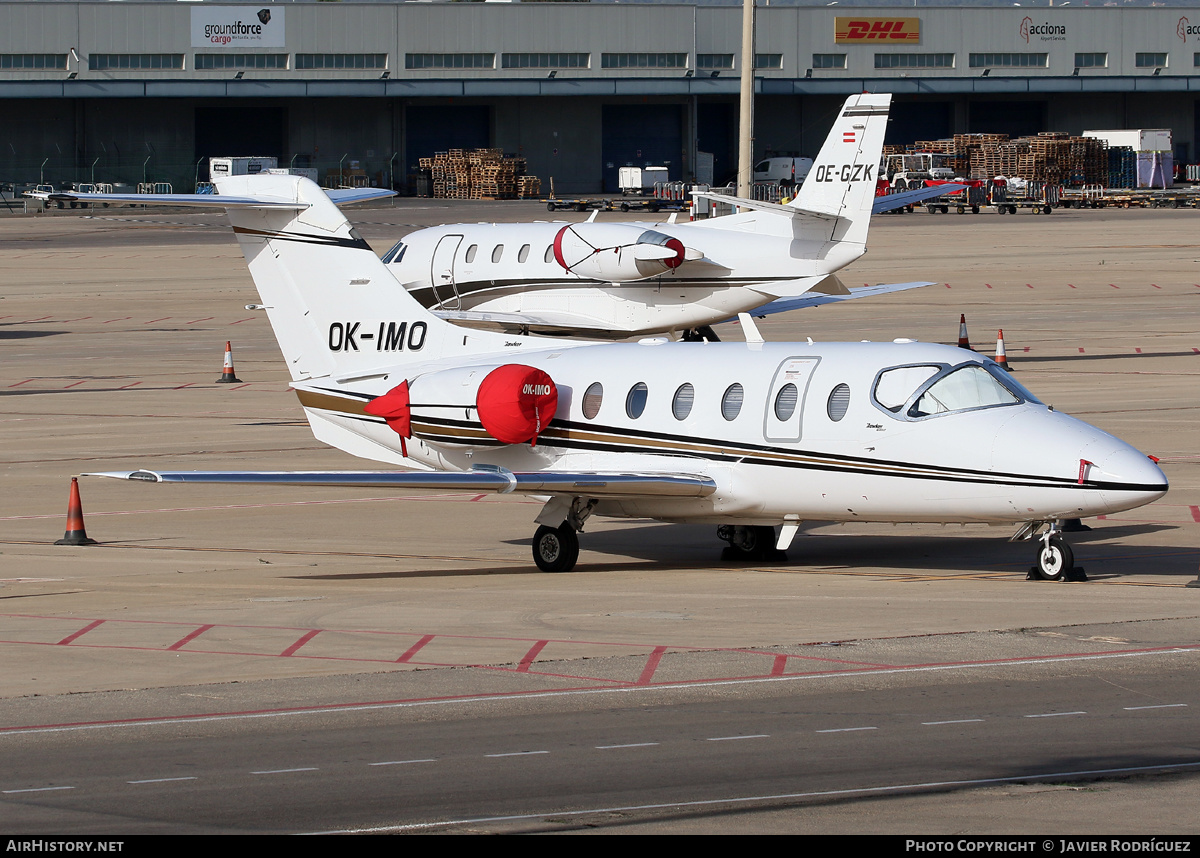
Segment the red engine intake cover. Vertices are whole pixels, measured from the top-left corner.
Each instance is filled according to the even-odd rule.
[[[496,368],[485,377],[478,390],[476,405],[480,421],[489,435],[506,444],[516,444],[530,441],[534,444],[556,413],[558,398],[557,388],[549,375],[541,370],[524,365],[510,364]]]

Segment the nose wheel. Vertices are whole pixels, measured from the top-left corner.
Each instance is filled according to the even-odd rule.
[[[1031,568],[1028,576],[1029,580],[1065,581],[1084,581],[1088,580],[1082,568],[1074,566],[1074,558],[1072,550],[1062,535],[1062,522],[1056,522],[1043,534],[1039,537],[1039,544],[1036,557],[1036,565]]]
[[[576,564],[579,552],[579,541],[575,530],[569,523],[565,522],[556,528],[541,525],[535,533],[532,547],[533,557],[538,568],[544,572],[569,572]]]
[[[1056,534],[1051,534],[1042,540],[1037,553],[1036,564],[1037,575],[1043,580],[1056,581],[1064,580],[1073,567],[1073,553],[1070,547],[1062,537]]]

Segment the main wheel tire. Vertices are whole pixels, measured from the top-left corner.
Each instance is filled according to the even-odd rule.
[[[578,559],[579,545],[577,534],[569,524],[565,523],[556,528],[540,525],[533,538],[532,550],[535,563],[541,571],[555,573],[568,571],[574,567]]]
[[[1043,580],[1054,581],[1061,581],[1067,576],[1073,566],[1073,554],[1068,544],[1059,536],[1053,536],[1043,542],[1038,550],[1036,567],[1039,575]]]

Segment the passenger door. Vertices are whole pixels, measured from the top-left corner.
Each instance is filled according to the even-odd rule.
[[[431,282],[437,309],[460,309],[461,306],[455,281],[454,266],[457,250],[463,239],[463,235],[446,235],[439,242],[435,249],[431,264]]]
[[[819,357],[791,357],[780,364],[774,376],[765,405],[764,426],[764,436],[767,441],[798,441],[802,436],[802,422],[804,401],[812,374],[820,361]]]

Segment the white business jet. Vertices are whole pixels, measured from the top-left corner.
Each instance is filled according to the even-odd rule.
[[[663,332],[713,340],[710,325],[756,307],[760,315],[856,297],[923,286],[925,282],[877,285],[849,290],[832,275],[864,254],[871,215],[876,207],[876,176],[888,120],[890,94],[852,95],[843,105],[805,183],[788,205],[699,193],[743,209],[739,214],[687,223],[640,223],[558,222],[444,225],[415,231],[396,244],[383,258],[396,280],[436,315],[467,325],[497,327],[510,331],[620,338]],[[889,205],[910,204],[937,191],[923,189],[887,198]]]
[[[915,189],[878,198],[874,195],[891,96],[863,94],[850,97],[842,107],[810,173],[796,197],[787,205],[705,193],[696,195],[742,208],[739,214],[688,223],[643,223],[553,222],[443,225],[412,232],[383,256],[388,271],[434,314],[462,325],[508,331],[618,339],[654,333],[670,333],[688,339],[717,339],[710,326],[748,309],[758,316],[926,286],[927,281],[845,287],[833,274],[864,254],[871,215],[959,189],[960,185]],[[28,196],[60,202],[222,206],[220,194],[85,194],[38,191]],[[338,189],[327,193],[338,205],[378,197],[379,191]]]
[[[1072,568],[1072,553],[1060,534],[1061,521],[1133,509],[1163,496],[1168,482],[1155,463],[1123,441],[1044,405],[991,360],[955,347],[900,340],[888,343],[764,343],[745,313],[746,343],[670,342],[665,337],[622,343],[541,338],[462,328],[436,317],[404,290],[322,190],[302,177],[264,175],[221,179],[218,187],[315,437],[359,457],[406,468],[371,472],[135,471],[100,475],[150,482],[252,483],[500,492],[544,497],[533,545],[534,562],[545,571],[569,571],[577,561],[580,532],[591,515],[713,523],[734,552],[748,556],[787,548],[802,521],[939,522],[1013,523],[1022,537],[1041,536],[1036,565],[1045,579],[1063,578]]]

